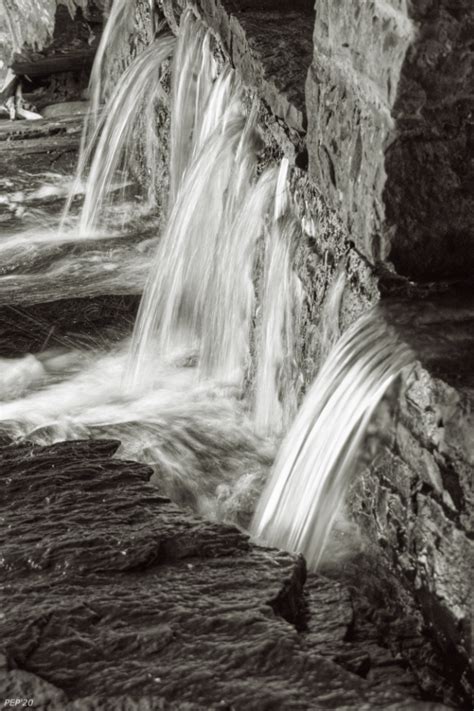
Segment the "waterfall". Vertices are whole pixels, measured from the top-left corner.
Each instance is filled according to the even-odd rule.
[[[130,18],[125,1],[115,0],[91,78],[93,131],[81,156],[76,185],[88,175],[78,233],[85,237],[104,223],[117,176],[134,177],[136,164],[153,189],[164,150],[169,147],[169,193],[165,226],[149,266],[149,273],[132,337],[104,354],[97,346],[90,355],[49,353],[16,364],[2,387],[9,404],[2,406],[0,418],[13,432],[45,442],[64,437],[118,435],[133,456],[157,465],[169,491],[184,490],[197,502],[199,487],[208,488],[202,510],[212,510],[222,476],[229,501],[234,489],[258,491],[276,442],[290,428],[256,512],[253,527],[257,536],[266,542],[305,553],[312,567],[317,565],[343,495],[369,418],[385,390],[412,356],[372,313],[360,320],[339,341],[339,313],[345,286],[345,266],[342,262],[326,300],[321,336],[321,353],[328,356],[295,419],[301,377],[297,362],[304,291],[292,264],[302,235],[288,186],[289,164],[284,157],[279,166],[262,167],[263,141],[258,129],[257,102],[247,111],[245,91],[233,68],[220,66],[214,57],[214,37],[189,7],[182,14],[178,39],[163,35],[131,62],[99,113],[105,68],[110,60],[108,41],[126,28]],[[172,55],[170,146],[160,147],[156,132],[159,110],[168,101],[161,82],[162,70]],[[11,384],[26,370],[20,389]],[[244,422],[245,437],[238,436]]]
[[[63,222],[69,211],[72,197],[77,191],[90,163],[86,183],[84,201],[79,222],[78,231],[80,236],[87,236],[98,225],[119,172],[126,177],[133,175],[134,163],[139,162],[137,143],[142,146],[144,167],[152,189],[154,185],[161,147],[154,131],[158,102],[166,99],[160,80],[160,70],[163,64],[171,55],[175,42],[173,36],[163,36],[135,59],[125,71],[102,111],[91,139],[80,158],[75,182],[63,216]],[[122,191],[115,199],[124,197]],[[137,142],[137,136],[143,139]]]
[[[171,354],[178,350],[198,348],[201,335],[211,322],[209,311],[213,301],[214,271],[213,267],[220,239],[227,241],[242,194],[246,192],[255,167],[251,152],[252,134],[248,120],[236,114],[237,104],[231,104],[229,110],[230,118],[212,134],[186,173],[165,232],[162,237],[143,297],[134,332],[131,363],[133,384],[137,384],[139,379],[144,385],[152,380],[153,361],[158,355]]]
[[[196,20],[192,9],[188,8],[181,17],[178,39],[172,66],[170,143],[171,160],[169,165],[170,177],[170,205],[174,205],[182,178],[198,146],[202,147],[204,140],[199,141],[200,129],[204,122],[204,113],[213,89],[217,96],[221,95],[213,85],[217,74],[215,63],[210,47],[210,33],[200,21]],[[217,102],[214,102],[213,110],[207,109],[207,121],[213,121],[215,127],[222,116],[222,110],[218,111]],[[231,71],[226,76],[230,77]]]
[[[86,120],[84,133],[87,137],[87,129],[89,120],[95,127],[100,107],[100,103],[110,90],[111,65],[118,51],[120,43],[126,34],[132,31],[134,22],[134,4],[128,0],[113,0],[107,20],[104,26],[99,45],[96,52],[89,82],[90,110]]]
[[[97,126],[100,115],[100,107],[105,95],[111,92],[110,76],[111,72],[111,65],[126,32],[130,30],[134,13],[133,4],[126,0],[113,0],[94,59],[89,80],[88,90],[90,105],[84,120],[80,145],[76,178],[70,189],[61,220],[59,230],[62,234],[65,229],[72,202],[76,194],[81,191],[86,169],[94,150],[94,140],[97,136]]]
[[[319,357],[320,363],[324,361],[336,343],[340,336],[340,313],[347,280],[347,258],[342,258],[336,270],[333,280],[328,289],[325,298],[320,320],[319,337]]]
[[[159,102],[166,99],[159,80],[162,65],[171,56],[175,42],[171,35],[164,35],[134,59],[130,66],[125,70],[116,84],[112,84],[113,64],[117,61],[120,45],[132,31],[135,20],[133,3],[128,0],[114,0],[109,13],[94,60],[89,82],[90,107],[84,121],[76,177],[69,192],[59,228],[60,234],[65,231],[74,195],[81,191],[85,181],[85,197],[78,228],[79,237],[88,236],[99,224],[99,219],[103,217],[106,200],[114,190],[114,182],[121,170],[122,191],[114,196],[114,203],[123,197],[123,180],[133,175],[136,162],[147,176],[151,196],[155,186],[157,177],[158,155],[162,150],[155,130]],[[101,103],[105,97],[107,101],[101,113]],[[141,148],[143,156],[137,150],[137,145]]]
[[[170,146],[170,208],[167,226],[162,236],[144,293],[134,331],[128,377],[129,386],[152,383],[155,359],[182,350],[197,351],[202,372],[206,374],[227,374],[235,362],[234,337],[230,346],[225,341],[227,332],[221,322],[229,317],[237,328],[236,310],[243,310],[249,319],[251,298],[245,276],[251,270],[253,249],[261,230],[269,193],[269,174],[257,182],[257,134],[255,128],[255,110],[245,117],[242,101],[242,88],[233,70],[226,68],[218,75],[210,47],[211,37],[190,9],[183,14],[173,65]],[[239,266],[243,269],[243,282],[235,282]],[[235,310],[224,314],[224,303]],[[229,283],[234,284],[237,291],[229,293]]]
[[[330,353],[307,394],[299,412],[281,447],[273,469],[259,502],[251,528],[258,539],[268,544],[304,554],[311,569],[317,568],[330,531],[343,499],[348,482],[357,460],[357,452],[373,412],[388,387],[398,375],[401,369],[412,361],[413,357],[408,347],[401,343],[376,314],[372,312],[358,319],[342,337]]]
[[[277,178],[273,218],[266,236],[261,297],[261,323],[257,338],[255,387],[254,404],[256,427],[262,433],[286,431],[297,409],[296,368],[294,357],[302,298],[301,283],[292,268],[292,251],[301,235],[300,225],[289,209],[289,200],[287,183],[288,161],[283,158]]]
[[[225,238],[219,241],[212,265],[213,271],[207,294],[207,328],[202,332],[201,351],[201,367],[206,375],[213,375],[223,380],[232,381],[241,389],[250,366],[250,346],[251,322],[255,309],[254,265],[258,240],[264,233],[266,219],[271,208],[277,173],[275,168],[266,169],[255,184],[247,187],[245,197]]]

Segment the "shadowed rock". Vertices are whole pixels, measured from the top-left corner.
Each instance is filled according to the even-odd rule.
[[[422,280],[470,275],[474,266],[472,164],[468,157],[473,105],[473,98],[467,87],[472,78],[474,55],[471,38],[474,24],[474,10],[470,0],[404,3],[393,0],[377,0],[373,2],[323,0],[317,3],[314,36],[314,58],[307,80],[308,142],[310,173],[331,205],[338,210],[359,247],[371,261],[391,258],[399,272]]]
[[[0,456],[2,495],[2,594],[1,643],[6,660],[0,673],[2,695],[34,698],[38,707],[75,708],[74,700],[81,700],[79,708],[169,708],[198,709],[317,708],[382,708],[412,698],[413,687],[402,692],[396,685],[374,685],[327,656],[327,642],[331,637],[338,653],[352,619],[351,601],[337,583],[320,582],[316,606],[330,611],[312,644],[293,627],[305,625],[305,608],[302,592],[306,573],[303,559],[251,545],[247,537],[233,527],[209,523],[182,512],[148,484],[150,469],[136,463],[110,459],[120,443],[107,441],[75,442],[39,447],[28,445],[3,447]]]

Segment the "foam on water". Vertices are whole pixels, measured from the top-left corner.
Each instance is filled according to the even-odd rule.
[[[53,350],[34,356],[3,360],[0,381],[0,430],[18,439],[26,438],[43,445],[62,440],[95,437],[115,437],[122,442],[120,456],[147,463],[154,468],[160,488],[178,502],[192,507],[204,515],[248,524],[248,520],[274,454],[273,441],[256,436],[238,389],[231,385],[202,379],[193,365],[192,354],[184,352],[167,361],[156,360],[154,387],[140,393],[124,392],[119,386],[129,343],[124,342],[116,348],[105,351]]]

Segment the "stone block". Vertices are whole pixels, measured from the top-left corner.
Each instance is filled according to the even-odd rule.
[[[389,258],[401,274],[421,279],[469,276],[474,265],[474,198],[470,187],[474,175],[472,162],[467,159],[472,132],[473,96],[467,89],[473,76],[474,52],[470,39],[474,25],[474,6],[466,0],[406,3],[401,1],[321,0],[316,3],[313,62],[307,78],[308,144],[310,173],[331,205],[338,210],[357,245],[372,263]]]

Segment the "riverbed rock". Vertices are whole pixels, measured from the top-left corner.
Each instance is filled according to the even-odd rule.
[[[145,466],[112,458],[120,443],[112,441],[78,441],[47,446],[9,445],[0,450],[2,505],[1,559],[2,587],[1,647],[6,660],[0,672],[1,695],[34,698],[37,708],[131,708],[236,709],[382,708],[416,699],[416,690],[387,681],[382,688],[357,673],[364,662],[353,658],[354,674],[342,648],[353,617],[350,595],[337,583],[321,579],[312,582],[315,631],[306,637],[297,630],[306,628],[307,608],[303,593],[306,572],[303,558],[255,546],[235,527],[206,522],[180,510],[148,483],[151,471]],[[328,656],[328,641],[336,651]]]

